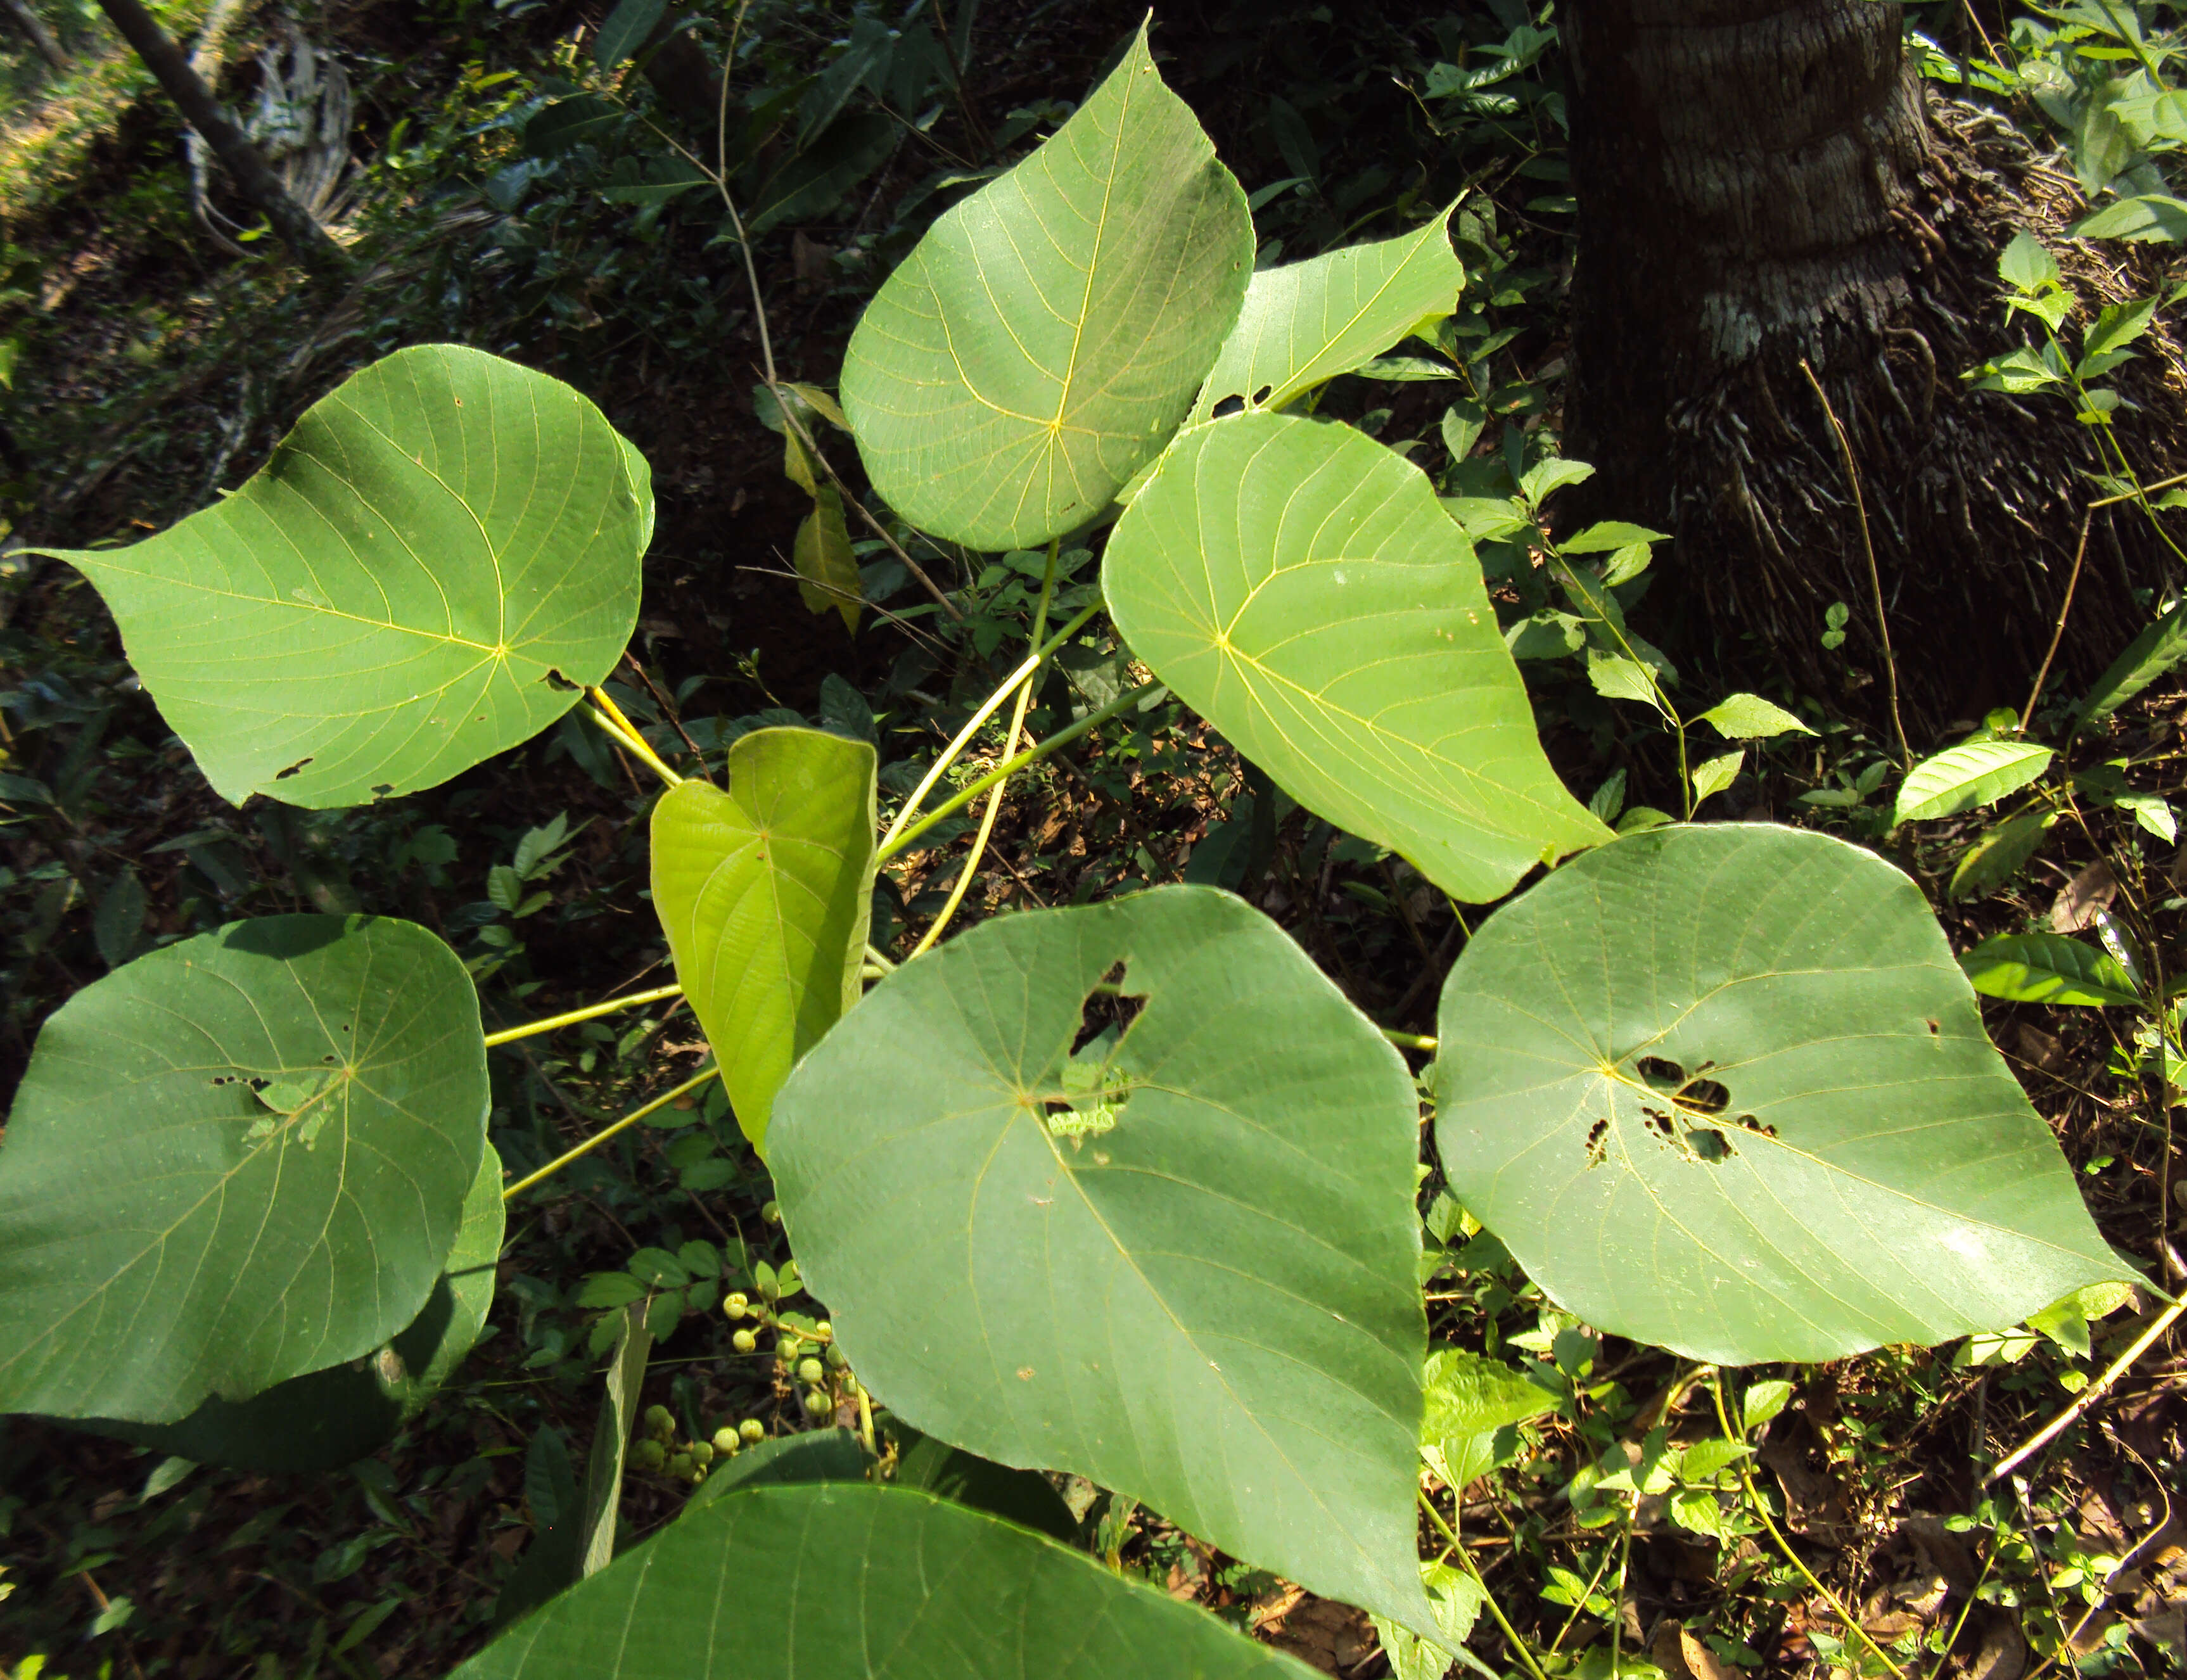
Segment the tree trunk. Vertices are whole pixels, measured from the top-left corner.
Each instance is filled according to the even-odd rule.
[[[1573,186],[1579,212],[1566,450],[1597,465],[1588,510],[1661,524],[1674,532],[1684,595],[1734,664],[1743,639],[1810,693],[1881,699],[1881,654],[1863,537],[1836,443],[1803,361],[1851,435],[1909,718],[1936,727],[2024,699],[2064,596],[2077,523],[2076,470],[2100,466],[2089,435],[2061,403],[2054,415],[1965,389],[1959,374],[2012,344],[1998,301],[1995,256],[2018,224],[2055,234],[2065,215],[2027,199],[2010,132],[1965,106],[1933,121],[1924,85],[1902,56],[1900,7],[1867,0],[1568,0]],[[2100,534],[2076,600],[2063,671],[2087,675],[2139,626],[2131,586],[2157,577],[2141,528],[2127,520]],[[1854,639],[1841,655],[1820,649],[1826,609],[1845,602]]]
[[[30,41],[33,47],[55,71],[65,71],[70,66],[70,60],[57,40],[25,0],[0,0],[0,5]]]
[[[221,161],[244,194],[267,216],[275,232],[301,261],[328,272],[346,271],[351,263],[347,255],[290,194],[262,155],[226,115],[180,49],[137,0],[98,0],[103,10],[140,56],[189,123]]]

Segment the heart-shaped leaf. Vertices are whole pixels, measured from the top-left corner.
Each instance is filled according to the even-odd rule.
[[[482,1156],[488,1088],[476,994],[460,959],[430,932],[393,919],[301,915],[242,922],[147,955],[78,992],[45,1023],[0,1146],[0,1410],[160,1423],[184,1418],[211,1394],[240,1401],[290,1379],[370,1353],[415,1320],[444,1270]],[[291,1108],[267,1105],[276,1081],[312,1087]]]
[[[1530,705],[1465,536],[1439,507],[1425,475],[1399,456],[1348,427],[1261,413],[1217,421],[1182,436],[1127,510],[1109,542],[1103,581],[1114,617],[1134,652],[1288,793],[1343,829],[1391,847],[1458,898],[1494,901],[1538,862],[1609,837],[1557,781],[1539,744]]]
[[[1447,211],[1412,233],[1253,273],[1242,308],[1193,407],[1193,419],[1206,420],[1219,404],[1234,398],[1248,409],[1279,408],[1314,385],[1360,367],[1431,317],[1451,314],[1465,280],[1464,268],[1449,244]],[[1432,377],[1454,378],[1453,370],[1440,368]]]
[[[863,743],[810,729],[773,728],[751,732],[733,744],[728,758],[729,790],[689,779],[661,798],[652,818],[653,902],[668,936],[679,980],[718,1059],[741,1130],[763,1154],[773,1096],[793,1065],[857,999],[870,910],[874,844],[875,750]]]
[[[1043,1537],[919,1491],[840,1481],[747,1486],[694,1509],[545,1606],[452,1674],[450,1680],[1108,1680],[1126,1676],[1176,1677],[1176,1680],[1313,1680],[1313,1671],[1149,1586]]]
[[[171,1424],[120,1424],[101,1419],[85,1427],[192,1461],[271,1473],[313,1472],[345,1465],[377,1449],[437,1392],[475,1345],[491,1306],[504,1229],[501,1162],[489,1144],[464,1205],[463,1222],[441,1276],[419,1316],[390,1343],[364,1357],[290,1379],[242,1402],[208,1399],[187,1418]]]
[[[646,464],[584,397],[558,380],[462,346],[431,345],[397,351],[354,375],[312,408],[241,491],[127,549],[51,552],[90,576],[114,614],[142,681],[217,791],[235,804],[256,792],[310,808],[353,805],[436,784],[543,730],[615,666],[633,626],[653,505]]]
[[[1164,86],[1148,53],[1144,25],[1116,70],[1054,135],[1011,171],[943,214],[880,290],[854,332],[846,357],[841,393],[869,474],[889,503],[924,531],[991,551],[1036,547],[1094,518],[1183,421],[1239,310],[1252,267],[1254,239],[1244,194],[1187,106]]]
[[[1413,1500],[1425,1329],[1417,1288],[1416,1102],[1404,1065],[1379,1034],[1268,919],[1217,889],[1173,886],[1088,907],[998,917],[903,968],[878,986],[806,1059],[777,1098],[771,1161],[804,1279],[830,1311],[846,1354],[877,1396],[918,1429],[1009,1465],[1072,1470],[1133,1497],[1234,1554],[1432,1633],[1417,1575]],[[1130,1023],[1071,1054],[1090,1018]],[[1100,989],[1121,965],[1115,1003]]]
[[[1436,1139],[1453,1191],[1558,1302],[1602,1329],[1716,1363],[1830,1360],[1887,1342],[1927,1342],[2010,1323],[2072,1289],[2122,1275],[2082,1205],[2068,1166],[1984,1033],[1977,1004],[1919,889],[1875,855],[1817,833],[1744,823],[1638,833],[1574,861],[1490,918],[1453,967],[1441,999]]]

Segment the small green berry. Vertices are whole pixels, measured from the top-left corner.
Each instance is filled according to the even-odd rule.
[[[828,1364],[831,1368],[841,1369],[847,1368],[847,1360],[837,1344],[830,1343],[827,1348],[825,1357]]]
[[[833,1341],[834,1333],[831,1321],[823,1319],[816,1324],[815,1333],[820,1340],[824,1342]]]
[[[827,1370],[820,1360],[807,1357],[800,1361],[796,1367],[796,1377],[800,1382],[807,1385],[818,1385],[824,1380]]]
[[[769,1225],[779,1225],[782,1222],[782,1213],[778,1201],[769,1200],[763,1206],[761,1211],[762,1221]]]
[[[745,1419],[739,1426],[738,1433],[747,1444],[757,1444],[766,1437],[766,1428],[762,1421],[756,1418]]]
[[[710,1464],[715,1455],[715,1450],[710,1443],[702,1441],[694,1442],[687,1450],[688,1455],[696,1465],[704,1466]]]
[[[661,1405],[655,1404],[648,1408],[644,1415],[644,1423],[648,1434],[659,1440],[665,1441],[672,1437],[675,1428],[675,1420],[669,1410]]]
[[[750,1354],[756,1351],[757,1340],[756,1336],[750,1329],[739,1329],[734,1333],[732,1340],[735,1351],[741,1354]]]
[[[689,1479],[694,1468],[693,1460],[688,1453],[679,1452],[669,1458],[667,1464],[667,1474],[679,1479]]]
[[[734,1455],[741,1449],[742,1439],[738,1430],[734,1426],[725,1425],[715,1432],[711,1443],[716,1455],[725,1458]]]
[[[812,1389],[806,1391],[803,1396],[803,1405],[807,1413],[818,1417],[832,1410],[832,1402],[824,1391]]]
[[[733,1321],[739,1320],[747,1316],[750,1310],[749,1298],[744,1292],[732,1292],[723,1301],[723,1310],[727,1317]]]
[[[666,1461],[666,1452],[661,1441],[649,1437],[635,1443],[630,1452],[631,1461],[637,1469],[645,1471],[658,1471]]]

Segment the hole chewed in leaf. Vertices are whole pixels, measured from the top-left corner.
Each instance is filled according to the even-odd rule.
[[[559,669],[550,668],[541,679],[551,688],[559,692],[582,692],[584,685],[570,681]]]
[[[312,756],[307,756],[277,773],[275,778],[277,781],[289,778],[296,775],[312,761]]]
[[[1730,1098],[1727,1087],[1718,1082],[1704,1078],[1695,1078],[1679,1089],[1674,1095],[1681,1106],[1709,1115],[1721,1114],[1729,1107]]]
[[[1600,1165],[1605,1158],[1605,1138],[1610,1125],[1607,1117],[1597,1119],[1590,1127],[1586,1139],[1586,1154],[1588,1164],[1590,1167]]]
[[[1245,407],[1245,399],[1240,395],[1232,394],[1219,400],[1212,406],[1212,413],[1216,418],[1224,418],[1241,413]]]
[[[1661,1057],[1643,1056],[1634,1063],[1634,1070],[1653,1088],[1667,1093],[1675,1091],[1686,1082],[1685,1070],[1677,1063]]]
[[[1689,1131],[1686,1136],[1687,1147],[1695,1158],[1706,1163],[1716,1164],[1737,1153],[1723,1132],[1713,1128],[1696,1127]]]
[[[1075,1149],[1082,1148],[1086,1138],[1113,1130],[1128,1097],[1132,1082],[1114,1064],[1117,1048],[1148,1001],[1145,996],[1124,993],[1126,964],[1115,964],[1082,1004],[1081,1022],[1071,1054],[1060,1071],[1061,1095],[1044,1101],[1045,1122],[1052,1137],[1070,1138]]]
[[[1752,1114],[1742,1114],[1736,1116],[1734,1123],[1743,1129],[1757,1135],[1774,1138],[1778,1135],[1774,1126],[1763,1124]]]

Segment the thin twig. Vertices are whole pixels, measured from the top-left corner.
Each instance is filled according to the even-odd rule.
[[[1870,531],[1856,464],[1847,432],[1836,414],[1819,381],[1808,362],[1803,357],[1800,364],[1822,407],[1836,440],[1856,511],[1876,616],[1877,628],[1885,664],[1888,700],[1903,768],[1910,773],[1914,765],[1900,714],[1897,673],[1888,632],[1886,611]]]
[[[2004,1477],[2072,1424],[2109,1389],[2151,1345],[2159,1340],[2187,1310],[2187,1299],[2173,1301],[2097,1379],[2093,1382],[2051,1421],[1988,1472],[1982,1480],[1985,1486]]]
[[[2020,719],[2018,733],[2025,735],[2056,654],[2059,648],[2083,566],[2094,513],[2085,512],[2080,530],[2074,559],[2053,636]]]
[[[848,487],[796,419],[790,405],[781,400],[779,391],[770,379],[770,391],[776,396],[778,413],[809,458],[819,466],[849,508],[852,508],[952,619],[962,623],[964,615],[946,595],[882,523]]]
[[[503,1189],[501,1195],[505,1202],[594,1149],[633,1124],[721,1075],[719,1065],[708,1068],[620,1119],[556,1159]]]

